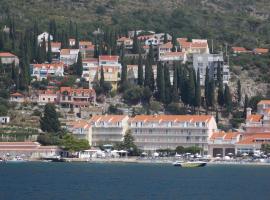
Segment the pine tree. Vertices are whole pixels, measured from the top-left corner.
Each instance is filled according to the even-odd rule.
[[[45,105],[44,114],[42,118],[41,116],[40,123],[40,124],[42,131],[46,132],[55,133],[59,131],[60,131],[61,127],[60,126],[60,121],[59,121],[57,112],[56,112],[54,104],[47,104]]]
[[[170,75],[168,66],[165,65],[164,68],[164,77],[165,93],[165,102],[163,102],[167,104],[171,103],[172,97],[172,92],[171,88]]]
[[[143,63],[142,58],[141,51],[139,52],[138,67],[138,85],[143,86],[143,78],[144,80],[143,71]]]
[[[139,53],[139,46],[137,34],[137,33],[136,29],[134,33],[133,42],[132,53],[136,54]]]
[[[49,33],[48,38],[48,45],[47,56],[47,60],[50,64],[52,61],[52,53],[51,42],[51,38]]]
[[[197,71],[197,75],[195,92],[195,102],[194,106],[199,107],[201,106],[201,91],[200,76],[200,72],[198,67]]]
[[[240,80],[238,80],[237,85],[237,93],[238,99],[237,99],[239,104],[240,104],[242,97],[241,87],[241,83]]]
[[[81,77],[83,70],[82,59],[81,52],[79,52],[78,55],[76,66],[76,72],[77,76]]]
[[[232,99],[229,86],[226,84],[224,94],[224,100],[226,107],[227,111],[230,112],[231,112],[232,108]]]

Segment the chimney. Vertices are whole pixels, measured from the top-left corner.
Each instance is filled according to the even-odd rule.
[[[249,106],[246,110],[246,118],[249,118],[247,117],[251,115],[252,110]]]

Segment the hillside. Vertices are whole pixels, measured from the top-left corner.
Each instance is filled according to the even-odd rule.
[[[111,25],[122,29],[127,28],[139,28],[152,29],[158,31],[162,31],[175,32],[181,36],[196,37],[205,37],[215,39],[221,42],[226,41],[232,44],[238,44],[245,43],[247,47],[260,46],[269,46],[270,31],[269,16],[270,2],[265,0],[200,0],[103,0],[32,0],[22,1],[16,0],[12,1],[8,0],[1,0],[0,10],[3,17],[8,15],[13,16],[24,23],[19,23],[18,26],[22,28],[31,22],[35,20],[45,29],[50,19],[56,19],[61,25],[71,20],[75,21],[83,28],[82,34],[87,34],[97,26],[107,25]]]

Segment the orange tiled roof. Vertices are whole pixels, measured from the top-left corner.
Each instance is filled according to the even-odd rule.
[[[84,120],[81,120],[77,121],[73,121],[68,124],[72,126],[72,128],[90,128],[90,125],[88,121]]]
[[[212,140],[214,140],[218,138],[222,138],[227,134],[223,131],[219,132],[214,132],[210,138]]]
[[[264,104],[269,105],[270,104],[270,100],[262,100],[257,104],[260,105]]]
[[[171,42],[167,42],[167,43],[160,45],[159,48],[172,48],[173,46]]]
[[[90,122],[107,122],[114,123],[121,122],[125,117],[126,119],[127,115],[95,115],[97,116],[93,116],[90,120]]]
[[[0,52],[0,57],[15,57],[17,56],[13,54],[8,52]]]
[[[250,115],[247,117],[247,121],[252,122],[260,122],[260,121],[263,117],[264,116],[257,114],[253,114],[255,115]]]
[[[248,52],[248,50],[246,48],[242,47],[232,47],[232,50],[235,52]]]
[[[58,63],[50,63],[52,64],[46,63],[38,64],[34,64],[32,65],[36,68],[41,68],[43,67],[48,68],[52,68],[50,67],[55,68],[60,67],[64,67],[64,63],[60,62]]]
[[[255,48],[254,51],[254,53],[264,54],[269,52],[269,49],[263,48]]]
[[[99,60],[114,61],[118,61],[119,56],[111,55],[101,55],[100,57],[99,55]]]
[[[51,46],[54,47],[59,47],[60,49],[61,45],[61,42],[51,42]]]
[[[237,143],[238,144],[242,145],[245,144],[252,144],[259,143],[261,144],[266,142],[260,141],[255,141],[258,140],[268,140],[269,142],[270,138],[270,132],[265,132],[267,133],[255,133],[250,135],[250,134],[246,136],[244,136],[242,140]]]
[[[135,117],[130,119],[130,122],[161,122],[163,121],[168,122],[172,121],[179,122],[206,122],[210,121],[213,117],[209,115],[136,115]]]
[[[184,56],[185,54],[185,52],[169,52],[165,53],[162,57],[169,56],[169,57],[180,56]]]
[[[23,97],[24,95],[20,93],[16,92],[16,93],[11,94],[11,96],[14,96]]]
[[[123,37],[119,38],[117,41],[119,42],[123,42],[127,40],[133,40],[131,38]]]
[[[92,46],[92,42],[90,41],[79,41],[79,45]]]

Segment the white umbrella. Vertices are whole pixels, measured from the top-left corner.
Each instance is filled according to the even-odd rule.
[[[243,153],[242,156],[247,156],[248,154],[247,153]]]

